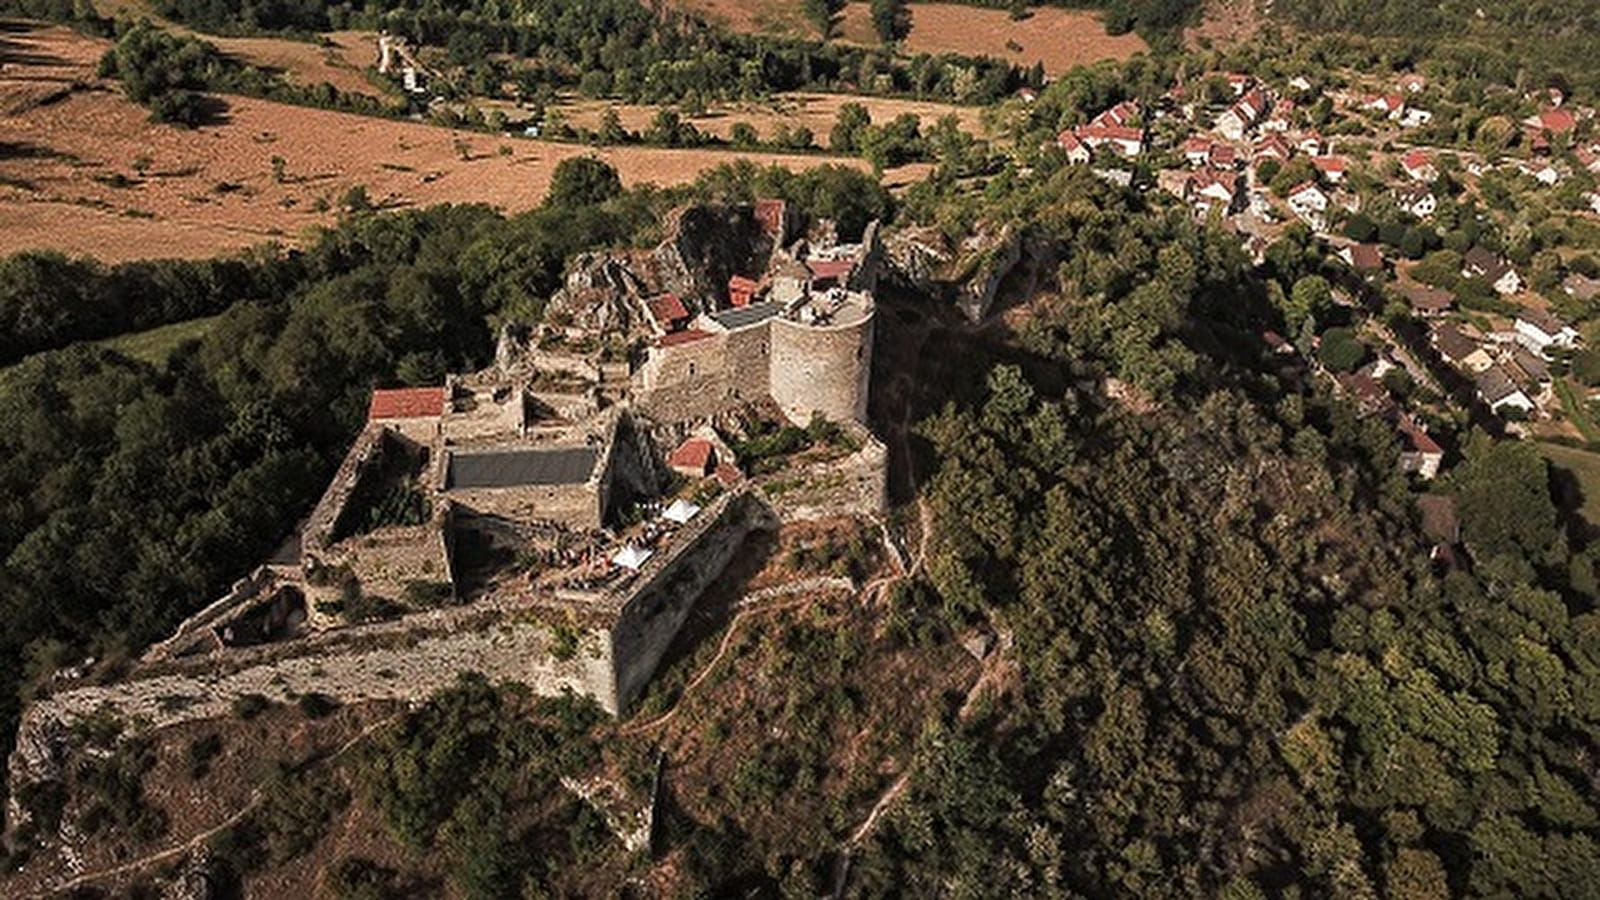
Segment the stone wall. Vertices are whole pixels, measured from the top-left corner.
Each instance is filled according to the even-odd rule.
[[[280,647],[229,651],[229,660],[206,659],[204,665],[155,667],[149,675],[113,684],[76,687],[43,698],[25,709],[10,767],[12,787],[56,777],[71,739],[71,724],[108,705],[121,720],[139,728],[160,728],[188,721],[229,716],[236,699],[254,693],[287,704],[300,694],[318,692],[348,703],[375,700],[419,701],[453,684],[462,672],[479,672],[494,680],[509,680],[528,685],[537,694],[557,694],[567,688],[594,697],[614,713],[609,644],[602,633],[586,634],[575,657],[562,661],[552,656],[553,631],[537,621],[513,618],[466,630],[440,633],[406,633],[384,625],[347,630],[328,641],[304,640]]]
[[[651,357],[638,373],[636,397],[641,409],[656,420],[669,423],[708,417],[732,407],[768,398],[770,388],[770,339],[769,322],[743,329],[716,334],[685,344],[651,350]]]
[[[820,327],[778,318],[771,320],[771,396],[792,422],[804,426],[816,411],[834,422],[865,421],[871,369],[871,351],[875,314],[870,308],[865,317],[854,323]]]
[[[452,488],[448,496],[455,503],[476,513],[523,521],[542,520],[559,522],[570,527],[585,529],[601,527],[602,519],[601,499],[591,482],[563,485],[536,485],[500,488]]]
[[[611,709],[625,709],[638,697],[700,596],[723,571],[752,531],[775,526],[769,512],[757,497],[743,490],[724,495],[687,525],[668,552],[652,559],[620,596],[621,610],[610,637],[614,677]]]

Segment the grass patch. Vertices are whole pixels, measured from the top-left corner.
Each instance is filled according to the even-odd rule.
[[[1557,379],[1554,383],[1555,390],[1559,397],[1566,413],[1587,443],[1600,443],[1600,429],[1590,416],[1585,403],[1576,396],[1570,383],[1564,379]]]
[[[1578,481],[1584,499],[1578,513],[1591,525],[1600,526],[1600,454],[1564,445],[1540,442],[1538,446],[1541,452],[1552,465],[1567,471]]]
[[[122,335],[100,341],[101,345],[130,357],[155,365],[161,365],[180,344],[187,340],[203,338],[221,318],[221,314],[171,324],[144,331]]]

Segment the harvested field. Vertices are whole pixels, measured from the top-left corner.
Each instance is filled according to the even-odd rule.
[[[812,131],[818,144],[825,146],[840,109],[845,103],[858,102],[866,107],[875,123],[883,123],[906,113],[919,116],[926,131],[945,115],[955,115],[964,131],[982,137],[981,108],[901,99],[810,93],[779,94],[772,103],[737,103],[713,106],[705,115],[682,117],[702,132],[726,139],[736,123],[750,123],[764,139],[769,138],[780,124],[792,128],[802,126]],[[626,130],[643,132],[661,106],[610,103],[606,101],[572,98],[554,108],[574,127],[597,129],[605,110],[613,107]],[[517,112],[504,105],[509,114]]]
[[[693,180],[703,169],[740,158],[801,169],[835,162],[865,168],[861,160],[815,155],[788,155],[695,149],[591,148],[489,135],[227,96],[225,122],[193,131],[148,122],[145,111],[123,99],[118,87],[92,78],[92,63],[107,45],[58,27],[30,27],[3,32],[5,67],[0,82],[0,250],[53,249],[115,261],[151,257],[204,257],[272,240],[293,243],[310,227],[332,223],[340,197],[353,185],[364,185],[374,203],[389,208],[450,203],[487,203],[515,213],[540,203],[555,164],[568,157],[595,153],[617,167],[625,183],[675,184]],[[896,170],[885,175],[891,185],[919,174],[917,170]],[[282,158],[283,180],[274,177],[273,157]],[[40,93],[56,95],[50,102],[37,102]]]
[[[1056,75],[1077,66],[1105,60],[1123,60],[1148,49],[1143,40],[1133,33],[1116,36],[1107,35],[1099,13],[1055,7],[1035,7],[1027,20],[1013,20],[1007,11],[953,4],[909,4],[912,19],[911,31],[902,47],[909,53],[955,53],[991,56],[1024,66],[1042,63],[1047,74]],[[878,42],[870,22],[869,3],[853,2],[846,7],[841,24],[841,37],[870,45]]]
[[[202,34],[198,36],[216,45],[222,52],[255,67],[284,74],[291,83],[311,86],[325,81],[341,92],[379,97],[386,93],[366,78],[364,70],[376,61],[375,33],[345,31],[322,36],[334,46],[326,47],[306,42],[266,37],[224,37]]]

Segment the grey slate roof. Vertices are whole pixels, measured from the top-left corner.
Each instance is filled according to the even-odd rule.
[[[711,318],[720,325],[730,330],[735,330],[761,323],[779,314],[783,306],[775,301],[727,309],[710,314]]]
[[[450,457],[446,489],[479,488],[498,488],[541,485],[570,485],[585,483],[593,473],[599,452],[592,446],[549,450],[517,450],[454,454]]]

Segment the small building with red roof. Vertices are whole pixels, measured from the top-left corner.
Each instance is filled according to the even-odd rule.
[[[645,302],[656,329],[661,333],[669,333],[681,330],[687,325],[691,318],[689,311],[677,294],[664,293]]]
[[[423,444],[429,444],[439,432],[445,408],[445,387],[421,387],[420,388],[374,389],[369,405],[368,422],[387,427]]]
[[[716,467],[716,453],[711,441],[701,437],[689,437],[668,455],[667,464],[673,471],[693,479],[703,478],[712,473]]]
[[[735,307],[742,307],[749,306],[754,300],[761,287],[760,283],[755,280],[739,275],[732,275],[729,280],[727,286],[730,304]]]

